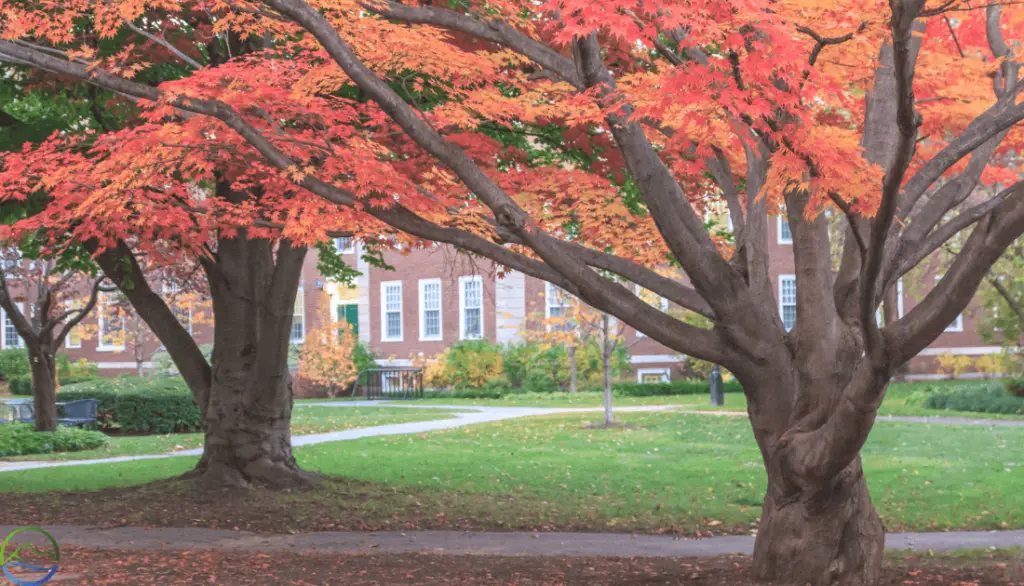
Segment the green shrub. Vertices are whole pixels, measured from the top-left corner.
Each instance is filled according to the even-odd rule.
[[[1007,379],[1003,381],[1005,389],[1008,393],[1016,397],[1024,398],[1024,379]]]
[[[440,398],[473,399],[501,399],[504,395],[500,389],[492,389],[480,388],[478,389],[457,389],[438,392],[435,397]]]
[[[352,359],[355,364],[357,373],[365,370],[381,368],[376,360],[376,356],[365,344],[358,342],[353,350]]]
[[[131,376],[123,376],[115,378],[104,378],[62,387],[58,394],[58,401],[70,401],[84,399],[94,399],[99,400],[97,422],[100,429],[148,433],[198,432],[202,429],[201,413],[184,381],[173,377],[143,378]]]
[[[12,395],[21,396],[32,396],[32,378],[30,374],[23,374],[9,379],[9,389]]]
[[[449,385],[455,388],[479,388],[488,380],[502,373],[503,356],[501,347],[493,344],[486,340],[462,341],[447,349],[444,354],[445,376]]]
[[[36,432],[31,425],[21,424],[5,424],[0,426],[0,458],[22,455],[77,451],[95,449],[104,445],[107,441],[106,436],[100,432],[76,428],[60,427],[54,432]]]
[[[1008,394],[1001,384],[996,383],[982,386],[958,387],[947,391],[930,394],[925,401],[924,406],[932,409],[986,413],[1009,414],[1024,414],[1024,398]]]
[[[66,354],[56,354],[56,364],[58,377],[62,384],[68,379],[75,378],[85,380],[99,377],[97,365],[89,362],[83,358],[72,362]]]
[[[30,374],[19,376],[11,380],[9,384],[10,391],[12,395],[28,396],[32,396],[32,378]],[[96,376],[83,375],[81,376],[58,376],[58,381],[61,386],[76,384],[94,380],[100,378]]]
[[[648,384],[634,383],[613,383],[613,394],[620,396],[640,397],[653,396],[704,394],[710,394],[709,382],[702,380],[683,380],[667,383]],[[736,381],[724,382],[724,392],[729,393],[738,393],[743,392],[742,386]]]
[[[525,392],[537,393],[556,392],[567,390],[570,384],[570,360],[566,347],[539,343],[508,345],[504,351],[504,374],[513,387],[520,388]],[[589,343],[578,346],[576,350],[577,378],[578,388],[600,384],[603,379],[602,349],[596,344]],[[612,355],[612,377],[617,378],[629,368],[628,355],[624,347],[620,345]]]
[[[27,353],[24,349],[8,349],[0,351],[0,379],[10,381],[19,376],[25,375],[30,373],[30,365]]]

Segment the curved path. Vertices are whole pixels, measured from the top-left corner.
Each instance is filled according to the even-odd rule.
[[[451,410],[453,418],[379,426],[292,437],[293,447],[390,435],[414,434],[461,427],[474,424],[526,417],[567,413],[596,412],[604,411],[602,407],[584,408],[503,407],[484,406],[408,404],[398,405],[384,401],[340,401],[334,402],[297,403],[296,407],[307,406],[342,408],[346,407],[385,406],[399,408]],[[88,460],[0,462],[0,473],[19,470],[100,464],[191,456],[196,457],[202,455],[202,448],[161,454],[128,456]],[[972,425],[1024,427],[1024,420],[995,420],[954,417],[929,417],[879,416],[876,420],[945,425]],[[686,405],[643,406],[615,407],[615,413],[642,412],[653,412],[669,410],[690,414],[730,416],[747,416],[744,412],[711,411],[688,409]]]
[[[190,550],[194,549],[268,553],[278,551],[298,553],[376,554],[395,553],[430,553],[460,555],[618,557],[710,557],[731,554],[752,554],[754,542],[753,536],[728,536],[699,539],[680,538],[669,535],[646,535],[598,533],[413,531],[405,532],[324,532],[288,535],[266,535],[246,532],[197,528],[148,528],[131,527],[103,528],[80,526],[50,526],[46,528],[60,544],[95,549]],[[1024,546],[1024,531],[976,532],[886,534],[886,547],[891,550],[948,551],[996,547],[1003,548]],[[18,527],[0,525],[0,535],[7,535]]]
[[[601,412],[604,408],[556,408],[413,405],[392,405],[385,401],[346,401],[342,402],[301,403],[296,406],[339,407],[377,406],[455,410],[451,418],[362,428],[292,437],[292,445],[296,447],[331,442],[352,440],[370,437],[420,433],[461,427],[469,425],[517,418],[575,412]],[[21,470],[114,463],[120,462],[193,456],[198,458],[202,453],[202,448],[160,454],[128,456],[86,460],[0,462],[0,473]],[[640,406],[616,408],[616,413],[664,411],[678,406],[673,405]]]

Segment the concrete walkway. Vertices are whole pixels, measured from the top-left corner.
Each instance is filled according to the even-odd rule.
[[[378,426],[317,434],[293,436],[292,443],[294,447],[391,435],[415,434],[517,418],[575,412],[601,412],[604,408],[554,408],[417,405],[393,405],[383,401],[348,401],[344,402],[301,403],[296,406],[339,407],[376,406],[454,410],[453,418]],[[0,473],[20,470],[101,464],[181,457],[198,457],[203,453],[201,448],[162,454],[127,456],[88,460],[0,462]],[[640,406],[616,408],[616,412],[651,412],[667,410],[676,407],[672,405]]]
[[[703,539],[682,539],[671,536],[592,533],[506,533],[441,531],[379,532],[325,532],[289,535],[261,535],[247,532],[191,528],[147,528],[125,527],[108,529],[76,526],[45,526],[60,545],[104,549],[166,550],[177,551],[196,549],[270,553],[280,551],[348,554],[425,553],[473,555],[532,556],[665,557],[709,557],[730,554],[751,554],[755,539],[751,536],[728,536]],[[1024,547],[1024,531],[968,532],[890,534],[886,536],[886,545],[889,550],[944,551],[998,547]],[[6,535],[18,527],[0,525],[0,535]]]

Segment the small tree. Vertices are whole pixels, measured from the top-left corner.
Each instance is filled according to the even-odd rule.
[[[23,259],[20,251],[9,240],[5,240],[0,260],[2,267],[0,271],[0,304],[17,333],[24,342],[31,368],[33,402],[35,410],[35,430],[40,431],[55,431],[57,423],[56,394],[57,377],[56,366],[56,353],[62,346],[71,329],[78,325],[96,304],[102,279],[97,277],[91,281],[89,275],[73,271],[58,273],[56,261]],[[85,298],[69,308],[64,304],[81,297],[84,291]],[[0,335],[6,335],[6,331],[0,331]]]
[[[358,372],[354,357],[357,341],[350,324],[345,321],[333,321],[326,296],[318,300],[315,311],[318,319],[318,326],[308,334],[301,351],[299,369],[299,375],[315,384],[325,387],[332,398],[356,379]]]
[[[163,347],[158,337],[124,294],[110,292],[102,295],[99,304],[100,318],[107,324],[116,324],[112,327],[104,328],[99,332],[101,343],[124,348],[131,353],[136,366],[136,375],[145,376],[145,367]],[[214,324],[207,284],[195,271],[185,271],[183,267],[149,271],[145,279],[157,287],[161,298],[184,329],[191,335],[196,327]]]
[[[564,347],[567,351],[569,370],[568,392],[576,393],[578,389],[578,374],[577,349],[584,343],[576,316],[582,304],[578,300],[557,287],[551,286],[546,294],[554,295],[555,299],[544,299],[547,309],[543,316],[538,315],[535,321],[539,323],[539,328],[524,328],[521,334],[526,341],[540,344],[544,348]],[[552,376],[555,381],[559,380],[559,376]]]

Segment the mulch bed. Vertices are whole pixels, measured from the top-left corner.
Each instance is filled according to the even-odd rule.
[[[554,523],[543,512],[551,506],[528,497],[474,493],[457,493],[388,485],[334,477],[310,491],[275,491],[259,488],[244,490],[212,490],[199,488],[189,481],[166,480],[138,486],[84,492],[8,493],[3,495],[0,510],[0,524],[67,525],[165,527],[199,527],[269,533],[333,531],[475,530],[498,531],[598,531],[631,532],[633,528],[575,519]],[[750,528],[744,524],[734,527],[724,525],[716,528],[715,534],[747,534]],[[658,532],[686,534],[672,527]],[[696,537],[711,537],[711,531],[701,531]]]
[[[609,586],[615,585],[752,586],[747,577],[748,558],[738,556],[710,559],[634,559],[466,556],[423,555],[368,555],[346,556],[314,554],[248,554],[199,551],[189,552],[90,550],[69,548],[62,553],[62,569],[51,583],[94,585],[218,585],[231,586],[256,585],[432,585],[513,585],[517,586],[564,585]],[[887,568],[880,586],[942,585],[947,586],[1024,586],[1023,562],[978,559],[941,565],[933,560],[908,559]]]

